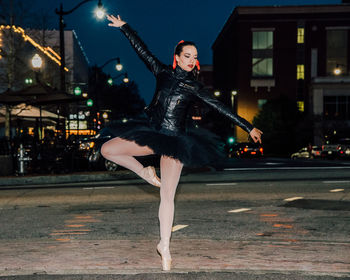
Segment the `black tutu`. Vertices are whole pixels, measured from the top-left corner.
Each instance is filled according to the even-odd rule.
[[[223,143],[218,136],[205,129],[199,128],[193,128],[187,129],[186,133],[175,134],[170,131],[162,130],[157,130],[147,122],[133,121],[132,120],[125,123],[117,123],[110,125],[107,129],[112,136],[113,137],[119,137],[126,140],[133,141],[141,146],[149,146],[157,155],[165,155],[177,159],[185,165],[193,167],[206,166],[225,158],[224,147]]]

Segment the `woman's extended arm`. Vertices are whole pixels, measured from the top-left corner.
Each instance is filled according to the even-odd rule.
[[[204,90],[199,90],[196,95],[201,99],[201,100],[215,109],[219,112],[227,117],[237,125],[249,133],[254,142],[258,142],[261,143],[261,135],[264,133],[258,129],[253,127],[253,125],[243,118],[238,115],[231,112],[231,110],[222,103],[215,99],[211,97],[209,93],[208,92]]]
[[[107,19],[110,21],[109,26],[120,28],[121,30],[128,39],[138,55],[143,61],[151,72],[156,75],[166,66],[162,63],[150,52],[148,48],[142,40],[138,35],[126,22],[121,19],[119,15],[116,17],[112,15],[107,15]]]

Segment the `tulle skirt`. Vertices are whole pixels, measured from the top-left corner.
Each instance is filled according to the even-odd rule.
[[[126,140],[133,141],[141,146],[149,146],[155,153],[155,154],[168,156],[178,160],[186,166],[197,167],[211,165],[221,159],[225,160],[224,145],[218,136],[203,128],[189,128],[186,132],[176,133],[162,129],[163,130],[157,130],[147,122],[131,121],[127,121],[129,122],[110,125],[107,129],[112,137],[119,137]]]

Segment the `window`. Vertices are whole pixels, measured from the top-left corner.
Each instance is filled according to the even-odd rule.
[[[335,68],[340,68],[342,73],[347,73],[348,49],[348,29],[343,29],[333,30],[329,29],[327,32],[327,75],[334,75]]]
[[[273,77],[273,31],[269,31],[263,30],[265,31],[253,31],[252,34],[252,77]]]
[[[324,96],[324,115],[325,119],[330,120],[350,120],[350,96]]]
[[[297,101],[297,107],[300,112],[304,112],[304,101]]]
[[[265,99],[258,99],[258,108],[261,109],[262,109],[263,105],[268,101]]]
[[[297,28],[297,43],[299,44],[303,44],[304,42],[304,28]]]
[[[304,80],[305,75],[304,72],[304,65],[297,65],[297,80]]]

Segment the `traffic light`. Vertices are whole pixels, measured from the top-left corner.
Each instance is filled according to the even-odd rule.
[[[80,96],[82,92],[81,88],[78,86],[74,88],[74,93],[76,96]]]
[[[113,79],[111,78],[110,77],[107,81],[107,82],[109,85],[113,85]]]
[[[231,145],[235,143],[236,141],[235,137],[231,136],[230,137],[229,136],[227,140],[228,144],[230,144]]]
[[[86,103],[86,104],[88,107],[92,107],[93,105],[93,100],[92,99],[88,99]]]

